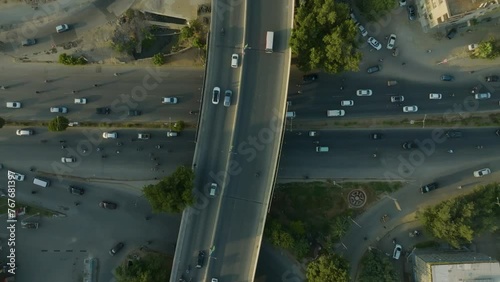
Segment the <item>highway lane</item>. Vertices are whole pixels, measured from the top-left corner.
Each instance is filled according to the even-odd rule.
[[[286,85],[288,81],[288,71],[286,67],[289,63],[290,55],[288,47],[289,29],[293,6],[283,6],[283,2],[255,1],[248,1],[246,28],[248,48],[243,55],[243,72],[241,92],[237,99],[238,114],[231,154],[231,176],[226,178],[226,185],[221,206],[214,242],[215,249],[209,271],[212,277],[218,277],[222,280],[239,281],[253,281],[254,278],[271,189],[275,175],[275,168],[280,147],[281,131],[285,106]],[[267,31],[274,31],[274,53],[268,54],[264,52]]]
[[[43,128],[35,128],[35,135],[29,136],[16,136],[14,127],[8,127],[0,129],[0,154],[2,158],[1,163],[6,167],[21,173],[28,173],[33,166],[37,173],[44,174],[55,181],[58,175],[75,177],[84,179],[152,180],[169,174],[180,165],[189,165],[194,151],[194,131],[182,131],[178,137],[166,137],[167,130],[143,129],[120,129],[116,130],[104,129],[118,132],[118,139],[103,139],[101,135],[103,131],[98,129],[71,128],[64,132],[52,133]],[[61,163],[61,157],[72,156],[76,158],[77,163],[65,165]],[[138,132],[151,134],[151,139],[130,141],[137,138]],[[62,150],[61,139],[66,141],[66,148]],[[98,153],[97,146],[102,149]],[[47,140],[44,144],[41,140]],[[123,143],[119,147],[118,142]],[[101,158],[104,154],[107,158]],[[162,146],[157,149],[157,145]],[[83,153],[85,147],[87,151]]]
[[[71,67],[59,65],[23,64],[13,64],[8,66],[4,65],[0,67],[2,74],[0,81],[0,85],[8,86],[6,90],[0,90],[2,95],[0,99],[0,117],[11,120],[49,120],[57,115],[49,111],[50,107],[58,107],[63,106],[68,108],[68,113],[63,115],[72,121],[106,121],[137,122],[162,121],[166,123],[170,121],[183,120],[189,122],[196,122],[197,116],[189,113],[199,109],[199,92],[202,82],[202,70],[195,68],[164,68],[142,67],[96,66],[87,66]],[[161,104],[161,98],[170,96],[178,97],[179,103],[175,105]],[[111,115],[96,115],[96,107],[111,107]],[[5,102],[22,102],[22,109],[9,109],[5,107]],[[74,98],[87,98],[87,105],[74,105]],[[143,115],[137,116],[128,116],[128,111],[134,109],[141,111]],[[94,84],[100,85],[94,88]],[[77,91],[74,95],[71,91]],[[113,75],[118,72],[118,76]]]
[[[22,282],[39,281],[40,271],[50,269],[57,265],[57,271],[43,271],[44,279],[57,282],[73,281],[81,278],[84,269],[82,260],[92,256],[99,260],[99,269],[98,276],[99,281],[113,281],[112,270],[120,264],[129,252],[147,244],[151,240],[150,248],[172,254],[180,219],[177,215],[159,214],[152,215],[150,206],[146,199],[142,197],[138,189],[149,182],[96,182],[92,183],[70,179],[66,179],[60,183],[54,183],[48,188],[35,188],[31,182],[34,174],[28,173],[26,181],[17,182],[16,200],[65,213],[66,217],[48,218],[21,216],[20,219],[30,222],[39,222],[39,230],[21,228],[21,223],[17,222],[16,237],[16,255],[19,268],[15,280]],[[118,204],[118,210],[104,210],[97,205],[101,200],[109,200]],[[85,189],[85,195],[79,196],[70,194],[67,189],[67,185],[75,185]],[[117,242],[125,242],[125,248],[115,256],[110,256],[108,252]],[[6,255],[6,247],[7,230],[0,233],[3,243],[2,256]],[[6,183],[6,173],[1,173],[0,182]],[[2,221],[2,230],[5,230],[6,221]],[[33,189],[37,190],[38,194],[30,194]],[[81,202],[79,206],[74,205],[75,200]],[[147,222],[144,217],[153,215]],[[121,170],[116,165],[115,170]]]
[[[215,260],[211,258],[205,257],[203,269],[186,274],[185,270],[196,265],[198,252],[204,250],[209,255],[209,249],[213,246],[221,202],[228,188],[229,179],[227,179],[229,151],[230,151],[234,133],[237,107],[241,102],[240,96],[241,57],[239,63],[240,67],[234,69],[230,67],[232,53],[237,53],[241,56],[242,40],[242,31],[244,27],[244,5],[234,5],[229,9],[214,9],[209,49],[203,101],[203,109],[199,128],[197,144],[194,157],[195,184],[198,201],[193,207],[184,212],[171,279],[176,282],[183,276],[186,280],[193,278],[199,281],[213,277],[214,273],[209,272],[209,268]],[[212,92],[214,87],[221,87],[220,101],[216,106],[212,102]],[[225,90],[232,90],[231,106],[226,108],[223,104]],[[214,198],[209,197],[209,187],[212,182],[218,183],[218,191]],[[220,6],[226,4],[220,2]],[[220,31],[224,28],[224,34]]]
[[[360,66],[360,71],[356,73],[352,72],[336,75],[320,74],[318,82],[304,84],[297,88],[297,84],[302,84],[301,74],[296,70],[291,72],[289,99],[294,105],[289,109],[297,111],[297,119],[307,119],[326,118],[326,110],[343,108],[346,112],[346,118],[353,117],[378,117],[400,115],[409,115],[402,112],[402,106],[415,105],[419,107],[418,114],[439,114],[454,108],[455,104],[462,105],[466,101],[472,100],[471,90],[473,86],[482,85],[481,92],[491,92],[491,99],[480,101],[472,112],[499,110],[500,92],[500,82],[494,83],[484,83],[484,76],[494,74],[500,74],[500,68],[490,68],[476,71],[472,74],[465,70],[436,68],[435,66],[419,65],[411,65],[401,66],[399,58],[388,57],[384,61],[382,71],[372,74],[366,73],[366,67],[378,64],[375,59],[371,64],[369,60]],[[372,97],[357,97],[355,91],[359,89],[370,89],[374,92]],[[405,97],[405,101],[399,106],[390,102],[390,95],[401,95]],[[451,82],[440,81],[440,77],[444,72],[455,76],[455,81]],[[354,100],[354,107],[340,107],[340,100]],[[438,93],[443,94],[442,100],[429,100],[429,93]],[[399,83],[394,86],[387,86],[387,80],[395,80]],[[375,56],[371,53],[365,52],[365,56]],[[340,90],[341,85],[344,89]]]
[[[279,172],[279,179],[302,179],[306,176],[313,179],[418,179],[423,181],[458,171],[478,169],[484,163],[495,159],[495,153],[499,148],[498,137],[495,133],[496,128],[483,128],[481,129],[460,129],[463,133],[463,138],[449,139],[442,136],[448,129],[420,129],[354,130],[320,131],[320,137],[309,137],[305,131],[299,136],[296,132],[286,134]],[[407,141],[414,141],[422,144],[422,150],[404,150],[401,144]],[[329,153],[317,153],[315,150],[317,140],[320,146],[329,146]],[[370,134],[375,132],[383,134],[382,140],[371,140]],[[477,145],[482,145],[484,149],[476,149]],[[455,153],[447,153],[451,148]],[[379,157],[372,157],[375,152]]]

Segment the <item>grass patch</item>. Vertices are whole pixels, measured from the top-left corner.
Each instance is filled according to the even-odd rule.
[[[340,127],[361,128],[373,127],[375,125],[381,128],[397,127],[398,128],[422,128],[422,124],[423,116],[415,116],[417,117],[400,119],[396,118],[373,118],[369,119],[363,118],[358,118],[338,120],[302,121],[300,119],[294,121],[294,129],[298,130],[325,129]],[[441,115],[427,115],[425,121],[425,127],[440,127],[444,128],[455,127],[491,127],[500,125],[500,113],[487,113],[471,115],[467,113],[462,113],[463,116],[454,113],[450,113],[445,116]],[[413,119],[413,124],[410,123]]]
[[[33,206],[17,201],[16,202],[16,209],[24,208],[25,206],[26,210],[26,215],[33,215],[38,214],[41,216],[47,217],[51,217],[57,214],[59,213],[57,213],[52,211],[44,208]],[[6,214],[7,212],[7,204],[8,198],[4,197],[1,197],[0,200],[0,214]]]
[[[120,122],[112,122],[108,123],[94,122],[79,122],[79,125],[76,127],[86,127],[109,128],[150,128],[163,129],[161,128],[170,129],[170,126],[168,122],[150,122],[142,123]],[[6,126],[12,126],[35,127],[47,127],[49,122],[41,121],[10,121],[6,120]],[[182,128],[190,128],[192,129],[196,128],[196,124],[187,123],[182,121],[178,121],[183,123],[184,127]],[[172,122],[172,127],[174,126],[175,122]]]

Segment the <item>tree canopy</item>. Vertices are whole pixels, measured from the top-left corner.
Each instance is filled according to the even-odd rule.
[[[118,282],[145,282],[164,281],[168,281],[170,274],[170,267],[166,264],[168,264],[168,259],[164,256],[159,254],[151,253],[137,260],[133,260],[133,262],[131,265],[123,264],[117,267],[115,273],[115,277]]]
[[[362,266],[361,271],[359,278],[359,282],[369,282],[378,281],[391,282],[395,282],[399,281],[393,264],[386,255],[377,250],[372,251],[368,251],[361,261]]]
[[[143,189],[144,194],[150,203],[154,212],[169,212],[178,213],[183,211],[188,206],[194,204],[194,197],[192,192],[194,177],[194,173],[191,168],[184,166],[180,166],[169,176],[166,177],[156,184],[147,185]]]
[[[383,15],[394,8],[397,4],[398,1],[392,0],[356,0],[356,5],[367,19],[373,21],[379,19]]]
[[[448,200],[442,202],[437,205],[427,208],[422,212],[417,213],[419,218],[427,230],[435,237],[445,241],[455,248],[459,248],[460,244],[471,242],[475,234],[487,231],[494,231],[499,228],[497,219],[500,215],[500,209],[496,203],[496,198],[500,193],[500,188],[495,184],[492,184],[478,188],[472,193]]]
[[[51,131],[57,132],[66,130],[69,124],[69,120],[65,117],[61,116],[57,116],[49,122],[48,126],[48,130]]]
[[[4,119],[0,117],[0,128],[2,128],[5,124],[6,123],[5,119]]]
[[[493,59],[497,58],[500,54],[500,49],[497,45],[497,41],[495,38],[491,38],[487,40],[479,43],[477,49],[475,49],[473,53],[473,57],[484,59]]]
[[[293,29],[290,41],[292,51],[297,57],[297,65],[299,69],[305,72],[315,69],[321,69],[328,73],[338,73],[346,71],[358,71],[361,58],[361,54],[357,49],[357,39],[358,31],[349,14],[349,7],[345,4],[341,3],[337,3],[333,0],[310,0],[301,2],[304,3],[299,6],[295,17],[296,27]]]
[[[307,276],[308,282],[346,282],[350,281],[349,272],[349,265],[347,261],[343,258],[334,254],[329,255],[325,255],[321,256],[316,260],[308,264],[307,269]]]

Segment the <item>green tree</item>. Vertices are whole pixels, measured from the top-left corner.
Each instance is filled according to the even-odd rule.
[[[6,123],[5,119],[4,119],[0,117],[0,128],[2,128],[5,124]]]
[[[180,166],[169,176],[166,177],[156,184],[147,185],[143,189],[144,194],[150,203],[154,212],[169,212],[178,213],[183,211],[188,206],[194,204],[194,197],[192,192],[194,177],[194,173],[191,168],[184,166]]]
[[[346,216],[338,216],[336,217],[335,217],[331,225],[330,226],[330,235],[337,240],[343,237],[347,232],[350,226],[350,222]]]
[[[141,282],[164,281],[168,281],[170,274],[170,270],[166,266],[169,262],[165,256],[158,254],[151,253],[137,260],[133,260],[133,262],[131,265],[123,264],[117,267],[115,273],[115,277],[118,282]]]
[[[297,65],[301,71],[307,72],[314,69],[321,69],[329,73],[338,73],[346,71],[357,71],[361,58],[361,54],[357,49],[357,43],[356,39],[358,31],[349,15],[349,9],[347,5],[342,3],[337,3],[333,0],[312,0],[308,1],[304,1],[297,10],[295,18],[296,26],[293,30],[290,42],[291,49],[297,60]]]
[[[284,249],[289,250],[293,248],[295,241],[292,235],[284,229],[282,225],[276,221],[271,221],[270,223],[269,221],[269,226],[268,233],[271,244]]]
[[[159,66],[163,65],[165,62],[165,58],[163,54],[162,53],[158,53],[153,56],[152,61],[154,65]]]
[[[470,243],[476,233],[491,232],[498,230],[498,219],[500,212],[494,201],[500,192],[500,187],[495,183],[477,188],[472,193],[452,199],[444,201],[434,206],[426,208],[423,212],[417,213],[418,217],[429,232],[435,237],[445,241],[457,249],[463,243]]]
[[[357,6],[366,18],[371,21],[375,21],[376,20],[389,11],[395,8],[397,4],[397,1],[391,0],[357,0],[356,3]]]
[[[485,41],[479,43],[477,49],[474,50],[473,55],[478,58],[485,59],[494,59],[498,57],[500,53],[500,51],[498,47],[497,46],[497,42],[495,38],[490,38],[489,40]]]
[[[59,63],[66,65],[85,65],[87,62],[84,57],[80,56],[81,57],[76,57],[69,55],[65,53],[63,53],[59,55]]]
[[[66,130],[69,124],[69,120],[66,117],[62,116],[57,116],[49,122],[48,126],[48,130],[51,131],[55,132],[64,131]]]
[[[321,256],[316,260],[308,264],[306,273],[308,282],[346,282],[350,281],[349,272],[349,265],[347,261],[343,258],[334,254],[329,255],[325,255]]]
[[[206,41],[206,37],[207,31],[205,26],[198,20],[190,21],[188,26],[182,28],[180,34],[180,41],[184,41],[188,42],[190,46],[195,47],[201,49],[205,49]]]
[[[176,131],[181,131],[185,128],[185,124],[184,121],[180,120],[182,121],[178,121],[171,125],[171,130]]]
[[[289,226],[289,228],[294,237],[300,237],[305,236],[306,232],[306,228],[304,222],[303,222],[299,220],[295,220],[297,221],[292,221]]]
[[[372,282],[377,281],[392,282],[396,282],[400,280],[397,277],[396,272],[392,263],[388,258],[388,257],[378,251],[368,251],[361,261],[361,272],[359,278],[359,282]]]

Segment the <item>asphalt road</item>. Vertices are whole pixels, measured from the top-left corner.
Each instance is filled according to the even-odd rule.
[[[189,112],[199,110],[199,96],[203,73],[201,69],[185,68],[164,69],[148,67],[89,66],[69,67],[58,65],[22,64],[1,65],[2,76],[0,85],[6,86],[7,90],[1,90],[1,102],[0,114],[3,118],[11,120],[49,120],[58,115],[50,112],[50,107],[68,107],[68,113],[64,115],[71,121],[97,121],[141,122],[162,121],[166,123],[181,120],[192,122],[197,121],[197,115]],[[161,103],[162,97],[178,97],[178,104],[172,105]],[[111,107],[111,115],[99,115],[95,112],[97,107]],[[22,109],[9,109],[5,107],[5,103],[14,101],[22,103]],[[74,103],[74,98],[87,98],[87,104],[79,105]],[[139,116],[128,116],[129,110],[138,110],[143,113]],[[118,72],[118,76],[113,75]]]
[[[15,132],[17,128],[7,127],[0,130],[0,153],[3,166],[23,174],[29,173],[31,168],[35,168],[35,172],[56,181],[61,176],[69,176],[81,179],[116,179],[121,181],[146,180],[154,180],[170,173],[180,165],[190,165],[194,148],[194,131],[182,131],[178,137],[166,137],[166,130],[139,129],[135,130],[120,130],[103,129],[107,131],[115,131],[118,135],[118,139],[102,139],[103,130],[95,129],[71,128],[64,132],[52,133],[43,128],[34,128],[35,135],[29,136],[17,136]],[[151,134],[151,139],[130,141],[137,138],[138,132]],[[66,164],[61,163],[61,157],[76,157],[76,163]],[[66,148],[62,149],[61,140],[66,141]],[[160,149],[155,148],[160,144]],[[96,151],[99,146],[101,151]],[[85,147],[87,151],[83,153]],[[107,158],[102,158],[103,154]]]
[[[307,176],[312,179],[416,179],[425,182],[439,176],[466,169],[480,168],[481,164],[495,158],[494,152],[498,149],[498,137],[495,133],[496,128],[482,129],[460,129],[463,134],[463,138],[449,139],[444,136],[447,129],[359,130],[319,131],[320,137],[309,137],[305,131],[300,135],[295,132],[286,134],[280,166],[279,175],[280,180],[303,179]],[[412,141],[422,144],[422,150],[404,150],[401,144],[407,141]],[[330,150],[326,153],[317,153],[314,148],[318,146],[328,146]],[[382,140],[371,140],[370,133],[382,133]],[[484,149],[476,149],[477,145],[482,145]],[[447,153],[451,148],[455,153]],[[377,157],[372,157],[375,152]]]
[[[55,182],[48,188],[36,188],[31,182],[34,174],[29,173],[25,181],[16,183],[16,200],[65,213],[66,217],[50,218],[35,216],[21,216],[20,220],[39,223],[39,229],[23,229],[19,220],[16,225],[16,257],[18,269],[15,280],[22,282],[39,281],[42,272],[44,281],[64,282],[71,281],[81,281],[84,268],[83,259],[90,257],[98,258],[98,281],[114,281],[112,270],[122,262],[130,251],[146,246],[152,249],[173,254],[180,218],[176,216],[161,214],[152,214],[149,204],[137,189],[148,182],[118,182],[112,183],[79,181],[65,178],[63,182]],[[118,204],[117,210],[104,210],[97,205],[103,200],[113,201]],[[67,189],[68,185],[75,185],[85,189],[85,195],[79,196],[70,194]],[[2,258],[7,255],[6,239],[8,235],[3,220],[1,237],[3,244]],[[123,242],[126,246],[115,256],[110,256],[108,252],[117,242]],[[0,178],[1,183],[7,183],[5,167]],[[74,201],[79,201],[81,205],[75,206]],[[122,168],[115,166],[117,173]],[[31,195],[32,189],[39,192]],[[145,220],[146,216],[151,216],[151,220]],[[55,267],[57,271],[49,271]],[[147,241],[152,241],[148,246]]]
[[[245,23],[245,5],[237,5],[228,10],[220,10],[221,16],[215,16],[218,20],[212,26],[215,30],[211,36],[206,89],[201,127],[195,159],[197,180],[196,185],[201,192],[199,203],[189,212],[191,220],[185,232],[180,235],[184,240],[184,245],[176,247],[183,252],[175,255],[179,256],[179,264],[176,269],[178,276],[190,265],[195,265],[198,251],[205,250],[209,257],[205,259],[206,268],[202,269],[202,273],[191,273],[196,279],[209,279],[215,276],[221,280],[242,281],[253,281],[255,273],[270,191],[274,178],[274,168],[278,157],[281,123],[284,115],[285,99],[280,94],[286,87],[288,72],[282,67],[288,65],[289,57],[287,41],[289,34],[280,30],[286,29],[289,10],[284,10],[279,3],[272,4],[257,2],[249,2],[247,16],[249,20]],[[230,88],[233,92],[232,104],[229,108],[211,104],[211,92],[216,85],[223,91]],[[274,43],[275,52],[271,54],[264,53],[265,41],[265,33],[269,30],[276,31]],[[207,197],[210,182],[216,182],[220,185],[217,195],[213,200]],[[240,55],[240,65],[238,69],[230,69],[230,57],[233,52]],[[248,38],[244,39],[241,31],[246,23]],[[245,53],[241,53],[245,43],[249,46]],[[221,27],[225,29],[225,36],[220,33]],[[173,276],[170,281],[178,279]]]

